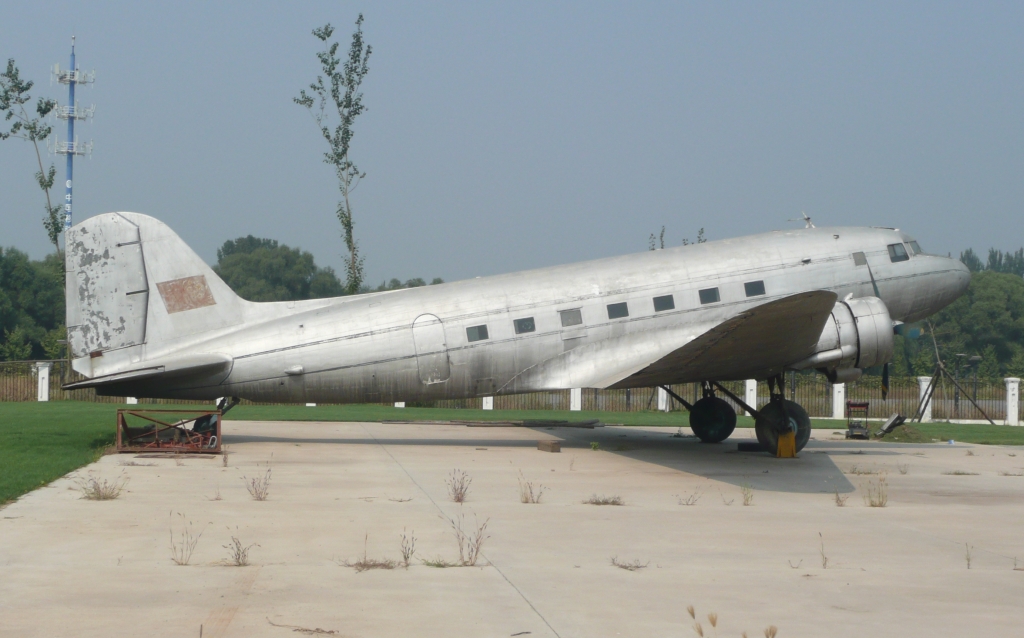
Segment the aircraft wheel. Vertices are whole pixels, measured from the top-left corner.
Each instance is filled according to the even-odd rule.
[[[789,423],[785,423],[781,403],[773,401],[764,406],[759,412],[760,416],[755,421],[755,433],[762,448],[774,456],[777,452],[779,434],[787,429],[796,431],[796,450],[800,451],[805,447],[810,438],[811,428],[809,416],[802,406],[792,401],[784,400]]]
[[[706,397],[699,400],[693,405],[689,416],[690,426],[695,435],[704,443],[720,443],[729,437],[735,429],[737,419],[735,411],[729,403],[719,397]]]

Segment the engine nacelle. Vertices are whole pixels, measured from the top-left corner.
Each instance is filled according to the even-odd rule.
[[[886,363],[891,359],[894,350],[893,325],[889,312],[883,301],[875,296],[843,300],[836,303],[819,339],[814,355],[792,366],[796,369],[819,368],[835,382],[851,381],[860,376],[859,370]]]

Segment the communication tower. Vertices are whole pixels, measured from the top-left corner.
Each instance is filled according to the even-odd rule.
[[[53,69],[52,76],[56,81],[69,87],[69,97],[67,105],[55,108],[55,117],[67,121],[67,141],[54,140],[53,152],[66,156],[66,191],[64,208],[65,216],[65,231],[72,226],[72,194],[73,160],[76,155],[84,156],[92,152],[93,142],[80,143],[74,131],[75,121],[84,121],[93,116],[96,107],[81,108],[75,98],[75,86],[81,84],[92,84],[95,80],[95,71],[81,72],[77,66],[74,46],[75,39],[73,35],[70,59],[70,68],[61,70],[58,62]]]

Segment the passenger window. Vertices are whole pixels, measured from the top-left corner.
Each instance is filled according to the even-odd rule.
[[[565,310],[559,312],[562,326],[564,327],[568,327],[582,324],[581,310],[577,308],[578,309]]]
[[[852,254],[855,266],[862,266],[867,265],[866,255],[862,252],[856,252]]]
[[[528,318],[518,319],[514,320],[514,326],[516,334],[530,333],[535,331],[535,325],[534,318],[530,317]]]
[[[487,325],[471,326],[467,328],[467,338],[469,342],[473,342],[488,339]]]
[[[891,262],[898,262],[905,261],[909,259],[906,249],[902,243],[897,243],[895,244],[888,245],[888,250]]]
[[[746,297],[765,295],[765,287],[763,281],[756,281],[752,282],[746,282],[744,285]]]
[[[628,307],[626,302],[621,302],[619,303],[611,304],[607,305],[608,319],[614,319],[629,317]]]
[[[913,254],[916,255],[922,254],[922,251],[917,241],[910,241],[909,244],[913,251]]]
[[[674,309],[674,299],[672,295],[666,295],[653,298],[655,312],[660,312]]]
[[[718,302],[720,301],[719,289],[716,287],[714,288],[704,289],[699,291],[700,304],[706,304]]]

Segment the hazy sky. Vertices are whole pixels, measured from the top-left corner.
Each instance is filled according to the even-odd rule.
[[[41,95],[67,100],[63,86],[49,84],[49,67],[67,64],[71,34],[76,34],[80,69],[98,71],[95,88],[80,90],[80,104],[97,106],[95,121],[80,128],[80,140],[95,139],[94,156],[76,163],[76,220],[119,209],[160,217],[210,263],[224,240],[249,233],[310,250],[319,263],[339,268],[344,251],[334,210],[338,195],[332,172],[321,160],[325,147],[308,114],[291,99],[316,76],[318,44],[310,29],[330,21],[345,48],[359,10],[373,54],[364,88],[367,111],[357,122],[351,156],[368,175],[354,196],[354,217],[370,284],[393,276],[456,279],[645,250],[649,235],[665,224],[671,245],[703,228],[712,239],[796,226],[786,221],[807,211],[818,225],[886,225],[907,229],[931,252],[1018,248],[1024,236],[1024,3],[731,3],[341,3],[57,3],[9,1],[0,5],[0,58],[13,57]],[[16,246],[39,258],[48,250],[31,146],[14,139],[0,143],[0,245]],[[53,158],[63,181],[63,158]]]

